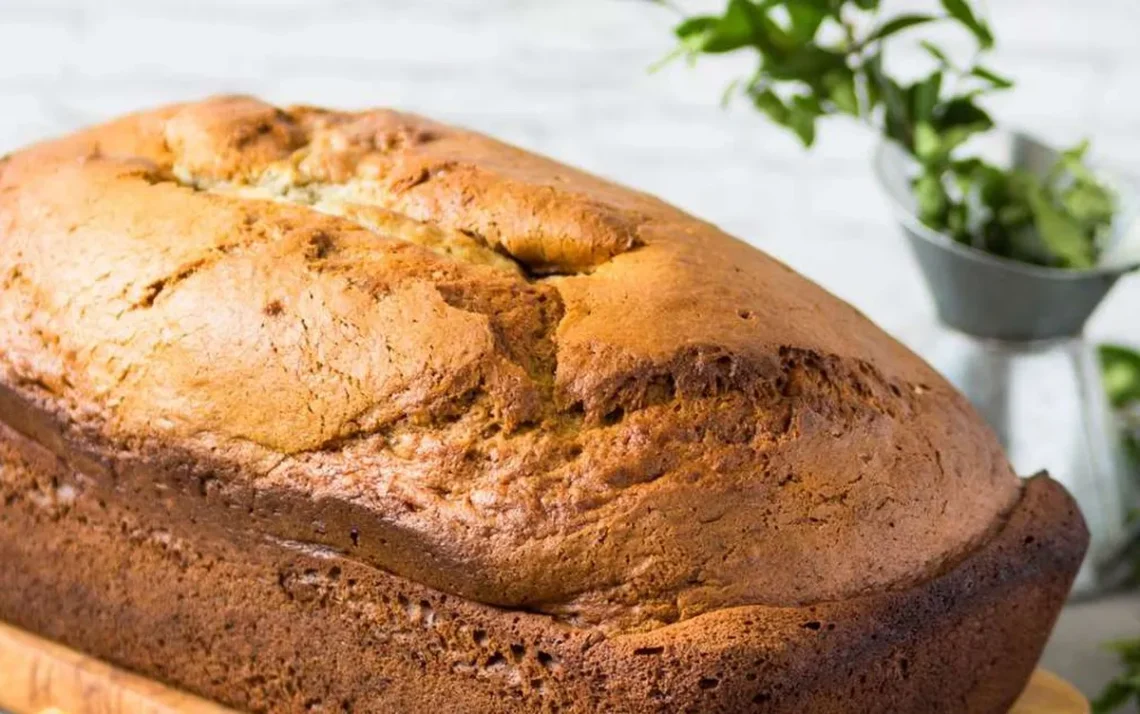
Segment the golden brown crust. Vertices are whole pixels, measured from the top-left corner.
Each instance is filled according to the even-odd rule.
[[[1005,714],[1031,672],[1081,560],[1088,537],[1074,503],[1059,485],[1042,476],[1027,482],[1006,523],[965,560],[940,575],[908,589],[801,607],[744,606],[719,610],[645,632],[604,637],[598,630],[571,627],[544,615],[499,609],[457,598],[367,565],[347,551],[264,537],[259,528],[235,517],[227,528],[187,518],[186,508],[218,506],[213,488],[176,487],[157,472],[148,484],[145,469],[111,476],[70,452],[70,463],[4,426],[0,430],[0,618],[124,666],[246,711],[261,712],[403,712],[613,714],[746,714],[845,714],[869,712],[900,714]]]
[[[49,415],[67,437],[113,469],[196,464],[200,478],[225,496],[212,518],[224,520],[234,502],[285,504],[258,525],[267,535],[351,550],[366,564],[478,602],[550,613],[573,626],[614,631],[648,630],[722,608],[757,604],[796,606],[909,587],[956,563],[998,529],[1017,498],[1018,486],[993,437],[959,395],[920,361],[846,305],[770,258],[661,202],[483,137],[397,112],[340,113],[308,108],[278,109],[244,97],[224,97],[140,114],[14,154],[0,175],[0,380],[27,409]],[[323,509],[343,515],[334,527],[315,515]]]

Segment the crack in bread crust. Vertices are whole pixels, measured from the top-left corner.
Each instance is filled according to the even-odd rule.
[[[523,268],[510,258],[490,248],[476,236],[455,230],[446,230],[430,222],[418,221],[385,207],[386,197],[382,186],[376,183],[330,184],[313,183],[284,171],[270,169],[250,183],[214,182],[200,179],[181,172],[176,167],[175,174],[179,183],[197,190],[242,199],[267,200],[305,206],[324,214],[343,217],[379,235],[394,238],[425,247],[443,257],[471,264],[492,266],[518,275]]]
[[[275,537],[348,549],[355,529],[360,557],[376,567],[479,602],[555,614],[569,622],[614,632],[649,630],[735,605],[827,602],[915,583],[980,544],[1017,499],[1017,484],[992,434],[951,386],[848,306],[770,258],[661,202],[478,135],[386,109],[348,114],[303,107],[282,110],[249,98],[225,97],[143,113],[13,154],[0,175],[0,384],[20,404],[2,415],[41,412],[55,425],[43,433],[141,480],[190,478],[218,497],[208,505],[228,517],[246,504],[277,503],[266,515],[250,506],[249,525]],[[312,503],[342,519],[316,533]]]

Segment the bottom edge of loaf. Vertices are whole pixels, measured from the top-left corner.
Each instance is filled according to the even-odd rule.
[[[192,524],[136,513],[116,502],[114,489],[76,472],[52,453],[6,427],[0,427],[0,564],[0,619],[116,664],[238,709],[260,712],[720,712],[861,712],[997,714],[1007,711],[1030,675],[1082,558],[1088,536],[1071,497],[1046,476],[1028,480],[1007,524],[993,539],[952,570],[914,588],[807,607],[746,606],[721,610],[645,633],[605,637],[594,630],[573,628],[539,614],[498,609],[450,596],[324,550],[256,537],[198,533]]]

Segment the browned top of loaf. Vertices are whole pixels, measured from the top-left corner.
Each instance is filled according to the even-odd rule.
[[[222,97],[138,114],[15,154],[0,162],[0,371],[3,381],[51,412],[62,425],[118,452],[167,449],[228,465],[258,493],[289,493],[366,509],[382,544],[361,556],[377,566],[478,601],[551,613],[573,623],[615,630],[642,629],[739,604],[799,605],[912,584],[965,554],[997,526],[1019,488],[993,437],[961,398],[923,363],[847,305],[762,253],[661,202],[477,134],[389,110],[348,113],[301,107],[282,110],[245,97]]]

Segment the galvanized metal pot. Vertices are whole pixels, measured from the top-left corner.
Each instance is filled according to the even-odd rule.
[[[1123,199],[1115,237],[1096,269],[1076,271],[1041,267],[997,257],[962,244],[924,225],[918,218],[910,184],[915,169],[912,158],[898,145],[886,143],[879,145],[874,159],[877,178],[886,192],[933,297],[940,322],[914,347],[972,401],[996,432],[1018,473],[1029,474],[1045,469],[1068,488],[1080,504],[1093,535],[1090,553],[1073,589],[1076,595],[1098,594],[1116,584],[1114,561],[1129,538],[1128,514],[1135,502],[1134,476],[1126,459],[1101,383],[1094,350],[1081,336],[1086,322],[1120,277],[1140,265],[1140,255],[1129,236],[1136,188],[1117,176],[1105,175]],[[981,153],[994,162],[1044,173],[1056,161],[1057,153],[1032,137],[1014,132],[992,132]]]

